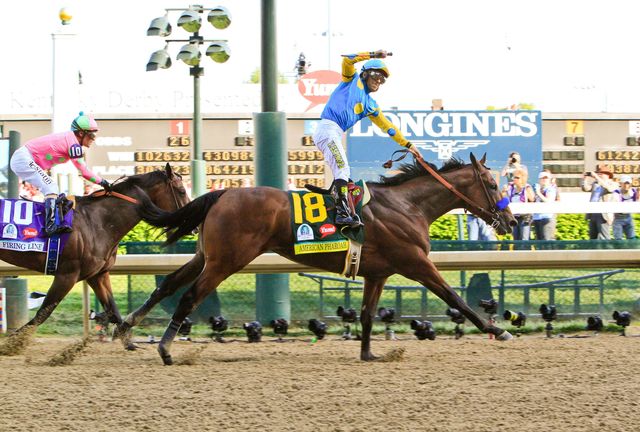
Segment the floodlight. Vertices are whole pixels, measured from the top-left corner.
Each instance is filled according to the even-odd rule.
[[[153,19],[147,31],[147,36],[158,36],[165,37],[171,35],[172,27],[168,20],[166,16]]]
[[[160,68],[165,69],[169,68],[172,64],[170,56],[166,48],[165,49],[156,51],[152,54],[147,64],[146,69],[148,71],[152,71],[156,70]]]
[[[201,26],[201,16],[197,11],[193,10],[185,10],[176,23],[186,31],[192,33],[198,32]]]
[[[218,63],[225,63],[230,57],[230,50],[228,46],[225,42],[214,42],[208,47],[206,51],[206,55],[210,57],[214,61]]]
[[[231,21],[231,16],[227,8],[221,6],[217,6],[210,11],[207,18],[208,22],[216,29],[226,29],[230,25]]]
[[[198,66],[200,62],[201,54],[197,44],[185,44],[180,50],[177,56],[177,59],[182,61],[186,64],[190,66]]]
[[[493,315],[497,313],[498,307],[498,303],[496,300],[492,299],[481,299],[479,302],[479,306],[483,308],[484,312],[488,314],[489,315]]]

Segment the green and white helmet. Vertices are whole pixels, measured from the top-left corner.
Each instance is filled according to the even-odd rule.
[[[89,115],[85,115],[82,110],[77,117],[73,121],[71,125],[71,130],[75,132],[76,131],[96,132],[99,130],[98,125],[93,116]]]

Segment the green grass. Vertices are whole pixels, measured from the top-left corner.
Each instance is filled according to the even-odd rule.
[[[226,279],[218,290],[218,294],[222,308],[221,312],[235,327],[240,328],[243,322],[255,320],[255,275],[239,274]],[[607,320],[614,309],[636,311],[640,284],[640,270],[629,270],[605,280],[604,302],[606,306],[603,318]],[[48,321],[39,328],[38,334],[78,335],[82,333],[82,284],[77,284],[54,312]],[[292,310],[292,321],[302,323],[300,331],[305,332],[304,325],[309,318],[322,319],[319,303],[318,284],[307,278],[292,273],[290,280]],[[146,275],[136,276],[112,276],[112,285],[116,301],[123,315],[128,312],[129,300],[134,309],[141,304],[155,287],[155,277]],[[532,270],[510,271],[504,274],[506,285],[533,283],[595,273],[599,270]],[[158,305],[136,332],[140,334],[158,334],[162,332],[171,315]],[[403,316],[419,316],[421,312],[420,292],[403,292],[402,301]],[[334,316],[338,306],[346,304],[344,293],[339,291],[324,291],[324,316]],[[573,309],[574,292],[573,288],[555,290],[555,303],[559,313],[571,313]],[[598,289],[581,289],[581,312],[597,314],[599,296]],[[549,290],[544,287],[529,290],[529,313],[536,313],[540,303],[549,303]],[[504,309],[523,310],[524,294],[521,289],[506,290]],[[446,304],[429,292],[427,298],[427,318],[444,315]],[[46,292],[52,280],[51,276],[27,276],[29,290]],[[394,291],[388,290],[383,293],[379,306],[396,307],[396,295]],[[443,272],[443,276],[452,287],[461,286],[461,272]],[[388,285],[416,286],[414,282],[400,276],[394,276],[388,280]],[[351,293],[351,306],[358,310],[362,297],[361,290]],[[488,271],[492,286],[498,286],[502,276],[500,271]],[[199,334],[210,334],[207,324],[196,324],[193,331]],[[446,322],[435,322],[442,332],[451,332],[454,326]],[[208,297],[207,310],[202,314],[205,318],[212,315],[213,301]],[[541,322],[524,329],[524,331],[541,331],[545,325]],[[407,318],[404,326],[399,326],[396,332],[409,332]],[[337,282],[328,283],[324,286],[340,287],[345,285]],[[132,295],[129,299],[127,293],[129,282],[132,288]],[[334,330],[336,334],[343,332],[338,324]],[[470,280],[472,272],[466,272],[466,283]],[[492,292],[494,298],[498,299],[498,292],[496,288]],[[499,319],[499,325],[510,327]],[[385,328],[379,327],[375,332],[383,332]],[[94,307],[94,295],[90,303]],[[467,330],[472,331],[468,323]]]

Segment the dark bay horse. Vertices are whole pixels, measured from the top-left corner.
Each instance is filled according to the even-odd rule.
[[[173,211],[185,205],[190,201],[179,175],[167,164],[164,170],[128,177],[112,186],[114,194],[100,195],[99,193],[84,197],[77,197],[73,223],[73,230],[59,259],[59,264],[52,283],[41,306],[33,318],[17,332],[24,330],[28,326],[38,326],[44,322],[77,282],[86,280],[101,303],[111,322],[118,324],[123,322],[113,297],[109,273],[115,262],[118,244],[123,237],[142,220],[137,208],[141,200],[151,202],[166,211]],[[44,273],[46,253],[38,252],[20,252],[0,249],[0,259],[11,264]],[[127,197],[133,200],[128,202]]]
[[[516,221],[509,209],[499,205],[501,198],[498,186],[485,165],[485,156],[479,162],[471,155],[471,165],[452,159],[436,172],[434,167],[426,168],[417,161],[402,166],[398,175],[382,178],[380,183],[367,183],[372,199],[363,210],[366,233],[358,275],[364,276],[364,295],[361,310],[362,337],[361,360],[372,360],[376,358],[370,350],[370,336],[377,305],[387,278],[396,273],[418,282],[432,291],[450,306],[459,310],[482,331],[496,335],[501,340],[512,338],[508,332],[487,323],[465,303],[462,299],[445,281],[428,257],[430,249],[429,226],[435,220],[452,209],[464,207],[481,217],[501,234],[509,232]],[[166,228],[169,235],[166,243],[173,243],[200,225],[199,248],[192,260],[166,278],[164,282],[139,309],[130,314],[116,330],[116,334],[124,334],[141,321],[154,305],[180,287],[196,281],[183,296],[161,341],[158,350],[165,364],[172,364],[170,346],[184,318],[227,277],[239,271],[262,253],[272,251],[297,262],[335,273],[342,272],[345,261],[344,253],[294,254],[289,197],[287,192],[268,187],[253,187],[212,192],[198,198],[172,215],[147,205],[141,210],[144,219],[153,225]],[[435,176],[443,178],[444,182],[438,181]]]

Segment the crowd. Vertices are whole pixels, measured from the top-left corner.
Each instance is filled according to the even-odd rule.
[[[555,179],[550,171],[546,169],[540,172],[534,185],[529,182],[527,166],[522,163],[520,155],[516,152],[512,152],[500,173],[506,182],[501,194],[513,203],[542,202],[553,202],[561,199]],[[583,173],[582,190],[591,193],[590,202],[631,202],[639,200],[638,189],[633,187],[631,176],[623,175],[616,179],[610,167],[599,163],[595,171]],[[603,240],[613,239],[618,240],[636,238],[632,213],[590,213],[586,215],[589,226],[589,238]],[[556,213],[515,214],[517,224],[514,228],[512,235],[514,240],[556,240]],[[467,215],[468,240],[495,241],[496,236],[492,229],[482,220],[472,215]]]

